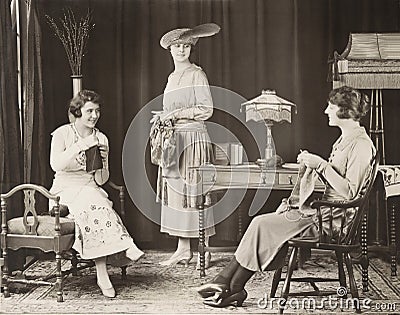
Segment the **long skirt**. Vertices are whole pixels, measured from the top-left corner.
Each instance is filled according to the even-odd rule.
[[[254,271],[262,271],[275,269],[283,264],[288,248],[287,241],[296,236],[311,240],[318,240],[319,234],[316,215],[309,212],[309,216],[304,216],[304,212],[294,209],[279,214],[275,213],[271,213],[258,216],[253,219],[245,233],[235,253],[236,260],[245,268]],[[335,207],[332,211],[332,226],[334,235],[339,234],[342,219],[343,209]],[[328,234],[330,231],[329,217],[331,212],[329,207],[321,207],[322,221],[322,233]],[[346,231],[354,216],[354,209],[346,212],[346,225],[343,230]],[[301,252],[300,260],[304,259],[310,253]]]
[[[197,174],[190,173],[190,167],[197,167],[205,163],[213,161],[213,154],[210,139],[205,126],[204,122],[191,122],[175,126],[175,131],[177,147],[177,158],[178,162],[173,167],[160,169],[158,180],[158,196],[161,202],[161,227],[160,231],[179,237],[194,238],[198,237],[199,221],[198,211],[196,205],[198,198],[196,195],[196,184],[198,180]],[[209,206],[209,202],[206,202],[205,217],[205,235],[208,236],[215,234],[213,214],[213,209]]]
[[[70,184],[66,184],[61,178],[57,178],[54,183],[51,192],[60,196],[60,204],[68,205],[69,215],[75,222],[75,240],[73,247],[80,255],[83,259],[93,259],[108,256],[108,262],[120,266],[129,264],[132,261],[126,257],[125,252],[127,249],[132,248],[133,258],[139,259],[143,253],[135,244],[132,238],[123,224],[119,216],[112,207],[112,202],[109,200],[106,192],[95,184],[89,176],[86,177],[86,185],[80,185],[84,179],[80,179],[71,174],[68,178],[62,177]]]
[[[234,255],[239,264],[247,269],[254,271],[258,271],[271,270],[271,264],[280,265],[286,256],[279,251],[286,248],[284,246],[288,240],[300,234],[315,224],[312,217],[304,217],[296,210],[291,210],[289,215],[286,213],[279,214],[273,213],[266,214],[255,217],[251,222],[242,239]]]

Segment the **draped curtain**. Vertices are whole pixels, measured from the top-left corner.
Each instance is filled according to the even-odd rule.
[[[18,95],[17,72],[16,30],[15,25],[12,25],[10,5],[11,1],[1,1],[0,6],[0,105],[0,193],[6,192],[12,187],[20,183],[22,178],[22,159],[20,123],[19,118]],[[10,216],[15,216],[21,213],[14,213]]]
[[[42,161],[49,161],[49,152],[45,134],[48,134],[43,97],[42,59],[41,52],[41,28],[38,17],[40,15],[37,7],[37,0],[20,1],[21,34],[22,69],[23,107],[23,139],[24,161],[24,182],[30,182],[47,186],[47,174],[49,171],[48,165]]]
[[[22,177],[22,157],[21,138],[18,99],[17,59],[16,40],[17,36],[15,20],[15,14],[12,20],[10,7],[11,1],[0,1],[0,100],[0,193],[8,192],[11,188],[21,183]],[[22,197],[21,200],[12,200],[8,202],[8,219],[21,215],[23,212],[21,205]],[[23,260],[21,256],[10,251],[9,258],[11,263],[9,265],[10,271],[20,268],[23,264]]]
[[[51,131],[67,122],[66,105],[71,96],[71,82],[67,59],[60,43],[45,23],[44,13],[56,18],[61,17],[63,8],[70,7],[78,17],[86,13],[88,8],[92,10],[95,28],[90,37],[83,62],[83,87],[98,91],[104,99],[99,127],[109,136],[111,147],[111,176],[114,181],[122,183],[121,153],[125,134],[133,118],[146,103],[163,93],[168,74],[174,69],[169,52],[160,47],[159,40],[165,32],[176,27],[192,26],[213,21],[221,26],[221,32],[216,36],[199,40],[194,50],[192,60],[204,69],[211,85],[222,87],[233,91],[248,99],[259,95],[262,89],[275,89],[279,95],[297,104],[298,114],[293,116],[293,123],[273,126],[273,134],[277,151],[287,161],[294,161],[299,150],[306,148],[327,158],[331,145],[339,134],[336,128],[327,128],[327,120],[323,112],[331,85],[326,79],[328,70],[327,60],[334,50],[344,51],[350,32],[400,32],[399,2],[395,0],[283,0],[279,1],[269,0],[173,0],[169,1],[147,0],[79,0],[36,0],[39,12],[38,18],[42,33],[40,46],[34,51],[41,56],[43,71],[43,101],[35,102],[35,109],[44,113],[38,121],[46,126],[38,129],[45,132],[32,141],[32,152],[40,152],[40,168],[36,168],[46,180],[47,187],[51,185],[52,173],[49,168],[48,155]],[[159,233],[159,227],[147,220],[128,199],[128,217],[126,222],[129,230],[141,245],[148,242],[160,245],[167,238]],[[399,127],[388,114],[386,143],[394,142]],[[391,145],[386,152],[388,163],[398,162],[400,157],[398,149]],[[389,114],[395,110],[398,94],[393,93],[387,98]],[[234,239],[235,227],[226,226],[227,233],[219,233]],[[232,121],[222,122],[217,113],[211,120],[231,127]],[[155,183],[157,168],[149,167],[150,179]],[[280,197],[271,197],[267,204],[272,207],[278,202]],[[136,137],[148,137],[146,129]],[[259,157],[250,152],[250,159],[254,160]],[[242,143],[247,141],[238,135]]]

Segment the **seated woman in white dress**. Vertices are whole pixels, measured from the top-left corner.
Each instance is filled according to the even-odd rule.
[[[109,257],[108,262],[120,266],[124,266],[139,259],[144,253],[136,246],[117,213],[113,209],[107,194],[99,185],[103,184],[109,179],[108,164],[109,147],[107,137],[95,127],[100,115],[101,97],[95,92],[83,89],[70,102],[69,111],[75,118],[75,122],[58,127],[52,134],[50,158],[50,164],[55,173],[52,187],[50,191],[60,197],[60,204],[68,206],[69,216],[75,220],[75,241],[73,247],[83,259],[93,259],[96,265],[97,277],[97,283],[105,297],[115,297],[115,291],[108,275],[106,264]],[[84,151],[97,146],[101,159],[100,165],[94,171],[87,167],[88,154]]]
[[[235,303],[240,307],[248,295],[244,288],[246,283],[256,271],[272,270],[282,266],[287,250],[286,242],[290,239],[299,235],[311,237],[318,235],[315,215],[303,216],[299,210],[279,207],[275,213],[270,213],[258,216],[253,219],[245,233],[238,247],[230,264],[215,277],[213,281],[198,288],[198,292],[204,299],[203,303],[215,307],[224,307]],[[323,198],[327,200],[343,199],[350,200],[354,198],[359,194],[366,179],[370,173],[372,160],[376,153],[374,145],[359,121],[368,111],[370,107],[367,96],[352,88],[344,86],[331,91],[328,98],[328,104],[324,113],[329,117],[329,125],[340,128],[341,136],[334,144],[328,162],[317,155],[304,151],[298,155],[298,161],[317,172],[323,180],[326,186]],[[341,209],[337,208],[333,213],[334,217],[333,224],[339,226]],[[329,209],[322,208],[323,220],[328,218]],[[299,218],[294,221],[291,217]]]

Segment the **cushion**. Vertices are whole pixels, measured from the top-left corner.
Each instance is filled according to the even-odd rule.
[[[38,216],[38,220],[37,233],[40,236],[55,236],[55,218],[50,216]],[[25,234],[25,227],[23,221],[23,217],[18,217],[12,219],[8,221],[8,234]],[[63,235],[70,234],[74,234],[75,224],[73,220],[68,218],[60,218],[60,234]],[[28,223],[31,224],[33,223],[33,216],[28,216]]]

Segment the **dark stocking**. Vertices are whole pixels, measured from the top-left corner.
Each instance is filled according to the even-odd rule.
[[[232,293],[235,293],[243,290],[245,286],[245,285],[255,272],[247,269],[239,265],[236,270],[236,271],[233,276],[230,283],[230,289]]]
[[[214,278],[212,282],[217,283],[227,284],[229,286],[230,283],[232,278],[234,275],[238,267],[240,266],[235,257],[233,257],[233,258],[227,267],[226,267]]]

